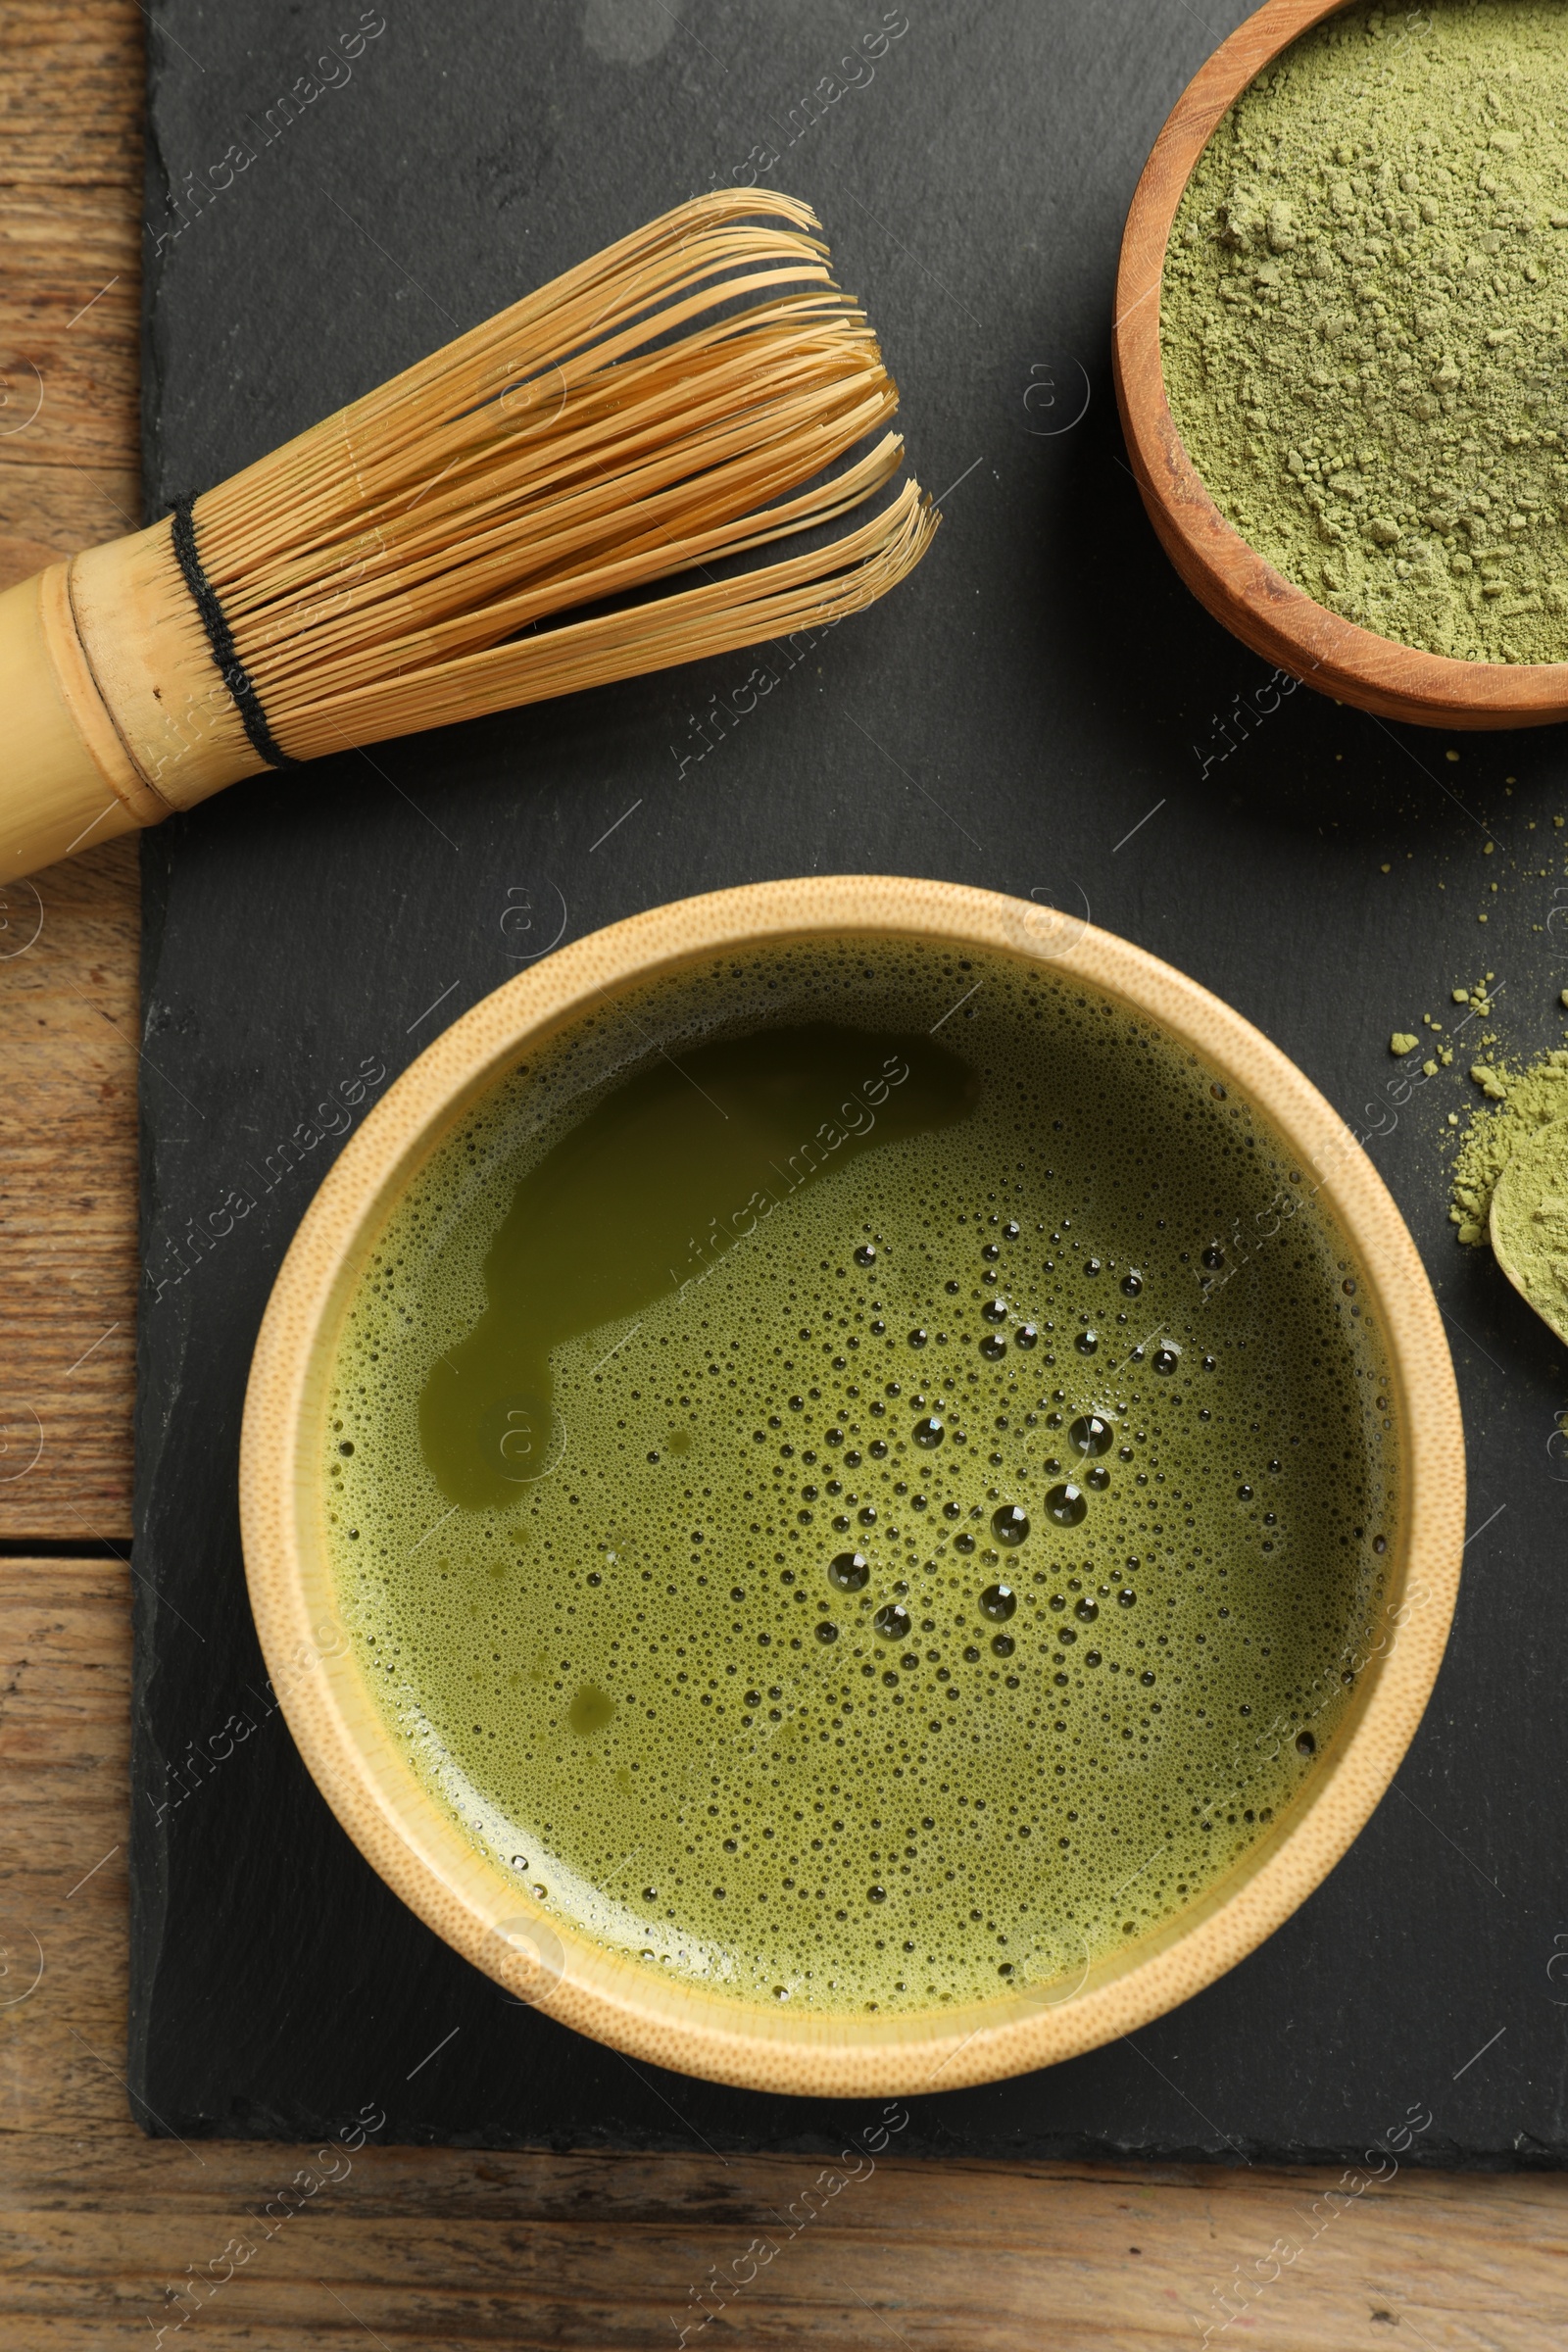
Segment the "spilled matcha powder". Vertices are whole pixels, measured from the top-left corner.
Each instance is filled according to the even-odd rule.
[[[1549,1123],[1568,1119],[1568,1050],[1555,1050],[1525,1067],[1506,1066],[1499,1062],[1478,1062],[1470,1068],[1471,1079],[1495,1107],[1476,1112],[1460,1146],[1453,1168],[1450,1220],[1458,1229],[1459,1242],[1476,1245],[1486,1244],[1494,1193],[1506,1167],[1520,1148]],[[1568,1163],[1568,1130],[1561,1137]]]
[[[1302,37],[1252,84],[1214,131],[1177,213],[1163,282],[1161,339],[1167,393],[1187,449],[1224,514],[1278,569],[1315,599],[1368,629],[1431,652],[1486,662],[1544,662],[1568,657],[1568,0],[1432,0],[1417,12],[1352,7]]]

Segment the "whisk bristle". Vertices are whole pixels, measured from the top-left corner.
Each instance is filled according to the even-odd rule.
[[[875,601],[919,562],[939,518],[911,481],[878,514],[835,539],[747,569],[734,562],[774,541],[834,522],[876,493],[899,467],[903,441],[887,428],[898,399],[861,310],[834,284],[811,212],[794,199],[735,189],[694,199],[584,263],[198,499],[193,519],[201,561],[275,739],[294,760],[562,694],[824,623]]]

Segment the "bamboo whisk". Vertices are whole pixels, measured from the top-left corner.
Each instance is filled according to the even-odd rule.
[[[0,880],[190,806],[244,775],[745,646],[861,609],[898,582],[923,555],[939,518],[911,480],[875,516],[809,550],[738,571],[730,560],[848,514],[898,470],[897,395],[861,311],[835,286],[811,212],[796,200],[735,189],[697,198],[623,239],[140,533],[84,553],[0,596],[0,697],[13,746],[0,780]]]

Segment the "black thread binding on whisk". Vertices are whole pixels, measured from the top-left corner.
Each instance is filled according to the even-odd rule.
[[[232,697],[248,739],[258,754],[273,769],[292,769],[304,764],[285,754],[273,737],[257,692],[241,661],[222,607],[203,567],[197,548],[193,520],[193,496],[175,498],[172,507],[172,544],[181,572],[201,618],[217,666]]]

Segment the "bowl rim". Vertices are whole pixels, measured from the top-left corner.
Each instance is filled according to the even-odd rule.
[[[293,1737],[319,1790],[376,1873],[442,1937],[514,1994],[629,2056],[718,2082],[802,2095],[900,2094],[977,2083],[1056,2062],[1132,2031],[1197,1993],[1254,1948],[1313,1891],[1372,1814],[1415,1732],[1440,1667],[1458,1586],[1465,1505],[1463,1439],[1456,1387],[1440,1312],[1413,1240],[1353,1131],[1289,1058],[1239,1012],[1141,948],[1048,907],[960,884],[855,875],[760,883],[710,893],[628,917],[561,948],[482,1000],[426,1047],[350,1138],[310,1203],[277,1276],[257,1340],[245,1404],[238,1490],[249,1595],[269,1671]],[[882,2016],[763,2009],[661,1977],[591,1942],[487,1863],[415,1776],[331,1618],[331,1567],[308,1531],[320,1500],[313,1437],[340,1311],[390,1205],[455,1121],[518,1056],[612,992],[733,950],[855,933],[966,945],[1046,965],[1151,1019],[1241,1093],[1306,1171],[1350,1247],[1383,1340],[1404,1462],[1398,1528],[1392,1541],[1385,1633],[1309,1793],[1195,1906],[1122,1955],[1098,1964],[1055,1999],[1028,1989],[963,2008]]]
[[[1177,100],[1152,148],[1132,200],[1122,241],[1113,309],[1112,376],[1133,471],[1154,529],[1180,576],[1211,615],[1257,654],[1323,693],[1390,719],[1458,730],[1544,725],[1568,718],[1568,662],[1525,664],[1469,662],[1407,647],[1343,618],[1275,569],[1222,514],[1186,450],[1166,394],[1159,336],[1162,275],[1174,217],[1198,160],[1226,111],[1268,63],[1301,34],[1359,0],[1265,0],[1209,57]]]

